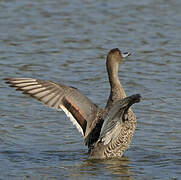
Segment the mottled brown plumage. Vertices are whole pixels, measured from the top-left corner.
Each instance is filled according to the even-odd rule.
[[[6,82],[10,84],[11,87],[15,87],[19,90],[23,91],[24,94],[27,94],[49,106],[58,110],[63,110],[66,114],[76,126],[78,130],[82,133],[85,143],[88,147],[91,158],[98,158],[121,157],[124,152],[129,146],[134,132],[136,127],[136,118],[130,107],[133,104],[140,101],[140,95],[134,95],[127,97],[118,77],[118,71],[119,65],[122,60],[123,56],[129,56],[129,53],[122,54],[118,48],[111,50],[108,54],[106,63],[110,85],[111,87],[110,95],[106,106],[104,110],[100,108],[96,105],[88,98],[82,94],[79,90],[73,87],[68,86],[50,81],[36,79],[30,78],[5,78]]]

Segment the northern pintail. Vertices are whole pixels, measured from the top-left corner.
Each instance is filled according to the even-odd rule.
[[[77,89],[73,87],[53,82],[53,81],[35,79],[31,78],[6,78],[6,83],[10,84],[11,87],[14,87],[20,90],[34,98],[42,102],[48,106],[55,109],[59,110],[63,110],[77,128],[81,133],[84,139],[85,145],[88,146],[90,158],[110,158],[121,157],[130,144],[136,127],[136,118],[133,112],[130,107],[141,100],[141,96],[137,94],[127,97],[118,77],[118,73],[119,65],[123,58],[129,56],[131,53],[123,53],[117,48],[110,50],[107,56],[106,65],[111,89],[110,90],[110,94],[105,109],[101,109],[88,98],[84,95]]]

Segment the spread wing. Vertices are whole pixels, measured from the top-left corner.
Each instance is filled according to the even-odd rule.
[[[91,130],[91,126],[96,117],[97,114],[100,110],[101,109],[90,101],[92,100],[89,99],[81,93],[78,89],[60,84],[51,81],[41,80],[29,78],[6,78],[6,83],[10,84],[11,87],[14,87],[18,89],[16,90],[21,90],[25,94],[27,94],[36,99],[42,102],[48,106],[52,108],[54,108],[58,110],[63,110],[65,113],[76,126],[77,128],[82,134],[84,138],[88,135]]]
[[[130,119],[134,118],[136,117],[132,114],[131,116],[128,115],[128,111],[129,109],[132,105],[141,101],[141,97],[140,94],[136,94],[129,96],[117,101],[110,110],[102,126],[100,135],[99,140],[100,141],[104,142],[104,145],[108,144],[110,142],[116,138],[120,132],[121,129],[120,129],[124,122],[129,120]]]
[[[123,100],[118,101],[113,107],[112,107],[107,116],[102,126],[100,135],[99,140],[100,140],[105,143],[104,144],[104,145],[108,144],[110,141],[114,139],[114,137],[117,137],[117,133],[119,133],[119,129],[118,129],[120,125],[122,122],[122,116],[121,116],[123,112],[121,109],[120,102],[121,101]]]

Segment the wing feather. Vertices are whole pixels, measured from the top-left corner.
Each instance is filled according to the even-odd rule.
[[[6,83],[10,84],[10,86],[15,87],[17,91],[18,90],[23,91],[24,94],[27,94],[36,99],[40,101],[50,107],[59,110],[63,110],[65,113],[76,126],[79,131],[81,132],[84,137],[85,138],[90,132],[92,127],[91,126],[96,118],[98,112],[102,111],[99,107],[94,104],[85,96],[78,90],[75,88],[56,83],[51,81],[41,80],[30,78],[6,78]]]
[[[122,119],[121,115],[122,113],[122,109],[120,105],[120,101],[121,102],[124,100],[119,100],[110,110],[102,126],[100,135],[99,140],[100,140],[105,143],[104,144],[104,145],[108,144],[111,141],[116,137],[117,137],[117,133],[119,133],[119,129],[118,129],[119,127],[122,123]]]

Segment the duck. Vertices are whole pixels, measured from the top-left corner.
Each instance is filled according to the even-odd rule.
[[[131,54],[129,52],[123,53],[117,48],[109,50],[106,60],[106,65],[110,86],[110,94],[106,105],[104,109],[101,108],[94,103],[79,90],[77,88],[58,83],[48,80],[43,80],[32,78],[4,78],[5,82],[11,86],[9,87],[14,87],[18,90],[38,100],[44,104],[48,106],[57,110],[63,110],[65,114],[69,117],[72,122],[76,127],[83,137],[85,145],[88,147],[88,153],[90,158],[93,159],[118,158],[122,157],[124,152],[129,148],[134,133],[136,128],[136,117],[131,108],[132,105],[141,101],[141,94],[134,94],[127,97],[122,85],[121,84],[118,75],[119,66],[123,59],[129,56]]]

